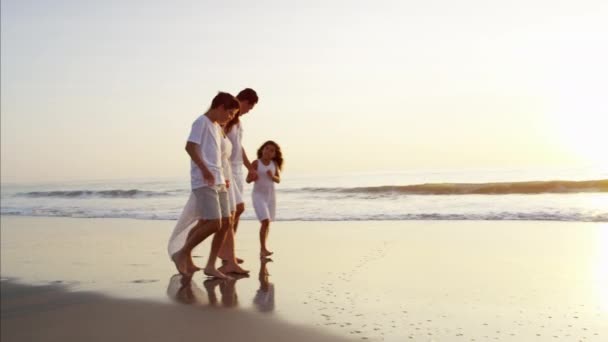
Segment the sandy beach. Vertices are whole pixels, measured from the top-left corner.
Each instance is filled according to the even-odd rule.
[[[237,254],[246,260],[244,266],[251,271],[251,276],[227,282],[208,280],[198,271],[189,284],[182,284],[164,250],[174,222],[121,219],[86,219],[5,217],[1,218],[2,341],[152,340],[211,338],[222,341],[261,340],[322,341],[326,340],[413,341],[605,341],[608,337],[608,225],[600,223],[456,221],[310,222],[276,222],[270,233],[269,246],[275,253],[272,262],[262,264],[258,258],[257,221],[243,221],[237,235]],[[207,242],[195,250],[195,262],[201,266],[206,259],[209,247]]]

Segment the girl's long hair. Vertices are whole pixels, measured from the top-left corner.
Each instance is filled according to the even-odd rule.
[[[273,160],[277,165],[280,171],[281,169],[282,171],[283,162],[284,162],[281,150],[279,145],[275,142],[271,140],[269,140],[264,143],[257,151],[257,158],[260,159],[262,158],[262,153],[264,148],[268,145],[272,145],[274,146],[276,151],[275,156]]]

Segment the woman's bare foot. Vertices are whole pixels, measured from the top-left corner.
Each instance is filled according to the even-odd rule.
[[[225,274],[232,273],[236,274],[243,275],[249,274],[249,271],[241,268],[241,267],[235,264],[231,263],[227,263],[219,268],[218,270],[223,273]]]
[[[267,250],[263,250],[260,252],[260,256],[263,257],[267,257],[273,254],[273,252]]]
[[[188,257],[185,255],[180,251],[174,253],[171,258],[175,265],[179,273],[184,276],[191,276],[191,274],[188,267]]]
[[[221,272],[214,268],[206,267],[203,271],[204,274],[210,277],[212,277],[222,279],[231,279],[230,277]]]

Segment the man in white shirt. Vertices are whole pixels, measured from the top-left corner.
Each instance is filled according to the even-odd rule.
[[[239,102],[239,112],[226,126],[227,137],[229,138],[232,145],[232,151],[230,159],[232,174],[232,182],[231,186],[234,192],[234,196],[236,204],[236,211],[233,220],[233,229],[235,234],[236,232],[240,217],[244,210],[244,199],[243,195],[245,178],[243,174],[243,165],[248,169],[248,176],[254,180],[257,179],[257,171],[253,169],[251,164],[242,145],[243,128],[239,118],[248,113],[257,103],[259,99],[257,94],[252,88],[246,88],[237,95]],[[230,247],[227,243],[220,251],[220,257],[225,262],[230,259]],[[242,263],[243,259],[235,258],[238,263]]]
[[[196,206],[197,214],[200,218],[197,223],[191,230],[183,247],[171,256],[180,274],[190,276],[199,268],[194,265],[191,255],[192,250],[209,236],[215,233],[212,243],[208,262],[203,271],[206,275],[225,279],[230,278],[216,269],[215,264],[219,250],[230,226],[221,226],[221,218],[229,215],[230,211],[226,189],[226,183],[222,172],[220,144],[221,140],[218,122],[226,122],[239,111],[239,103],[232,95],[220,92],[213,100],[209,110],[194,121],[186,146],[186,150],[191,159],[191,187],[196,200]]]

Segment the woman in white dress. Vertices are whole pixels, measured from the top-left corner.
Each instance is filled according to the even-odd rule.
[[[235,187],[231,167],[230,157],[232,152],[232,143],[228,138],[224,130],[225,124],[222,125],[221,134],[222,137],[221,144],[222,169],[227,185],[230,214],[226,217],[222,217],[222,225],[230,226],[226,235],[226,238],[218,255],[224,264],[219,269],[219,271],[225,274],[248,274],[249,271],[242,269],[238,264],[235,254],[235,233],[233,228],[235,212],[236,212]]]
[[[280,183],[280,170],[282,169],[283,161],[282,153],[278,144],[273,141],[267,141],[257,150],[257,157],[259,158],[252,163],[252,167],[257,173],[257,179],[250,177],[246,178],[248,183],[255,181],[252,193],[252,202],[258,219],[261,223],[260,234],[260,257],[266,257],[274,253],[269,251],[266,244],[269,231],[270,222],[275,220],[276,202],[275,188],[274,183]]]

